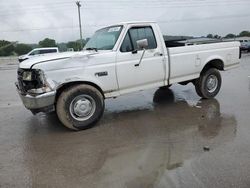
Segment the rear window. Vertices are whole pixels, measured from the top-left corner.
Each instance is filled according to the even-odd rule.
[[[40,50],[40,54],[52,53],[56,53],[58,51],[55,49],[46,49],[44,50]]]

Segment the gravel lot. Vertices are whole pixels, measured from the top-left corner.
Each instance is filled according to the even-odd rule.
[[[250,77],[250,55],[244,55],[240,68],[222,73],[223,82],[221,92],[214,100],[201,100],[196,94],[192,83],[186,86],[174,85],[168,90],[151,90],[120,97],[116,99],[106,101],[106,110],[103,118],[97,126],[89,130],[78,132],[72,132],[63,127],[54,114],[38,114],[34,116],[24,108],[15,90],[16,71],[17,63],[15,59],[0,59],[0,176],[0,187],[57,187],[116,188],[181,187],[185,188],[212,187],[250,187]]]

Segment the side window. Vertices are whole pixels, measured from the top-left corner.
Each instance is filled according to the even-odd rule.
[[[147,40],[148,40],[149,45],[149,49],[153,49],[157,48],[157,45],[153,30],[152,29],[151,27],[147,27],[149,28],[145,28],[145,32]]]
[[[47,50],[40,50],[40,54],[43,54],[48,53]]]
[[[138,48],[137,47],[136,41],[147,38],[145,37],[145,33],[143,32],[144,28],[131,28],[129,31],[131,36],[132,42],[134,49]]]
[[[39,53],[39,50],[36,50],[31,53],[30,54],[31,56],[36,55],[40,54]]]
[[[51,51],[49,50],[42,50],[41,54],[51,53]]]
[[[30,53],[29,56],[31,56],[35,55],[34,51]]]
[[[40,53],[41,54],[54,53],[56,52],[56,49],[44,49],[46,50],[41,50]]]
[[[133,49],[131,41],[129,34],[130,33],[127,33],[122,44],[120,51],[123,52],[131,52]]]
[[[122,45],[120,50],[122,51],[120,52],[128,52],[132,51],[137,48],[137,44],[136,41],[144,39],[147,39],[148,41],[148,48],[146,49],[153,49],[157,48],[157,45],[153,30],[150,26],[146,26],[148,27],[136,27],[129,29],[129,30],[125,37]]]

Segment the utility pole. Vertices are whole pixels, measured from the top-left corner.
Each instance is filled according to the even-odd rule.
[[[76,4],[78,8],[79,23],[80,33],[80,47],[83,48],[83,44],[82,31],[81,18],[81,14],[80,9],[81,5],[80,1],[76,1]]]

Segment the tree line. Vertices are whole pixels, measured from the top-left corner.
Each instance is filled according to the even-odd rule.
[[[6,56],[21,55],[26,54],[35,48],[50,47],[58,47],[60,51],[67,51],[67,49],[73,49],[74,51],[78,51],[82,50],[80,40],[72,41],[70,41],[66,43],[56,43],[56,41],[54,39],[46,38],[45,39],[41,41],[40,40],[38,44],[28,44],[13,42],[8,41],[4,40],[0,40],[0,56]],[[87,44],[86,43],[86,40],[83,40],[83,45]]]
[[[215,34],[216,35],[210,34],[208,34],[207,37],[208,38],[220,39],[224,38],[227,39],[239,37],[250,37],[250,31],[244,31],[240,32],[237,36],[237,34],[230,33],[223,37],[219,35]]]

